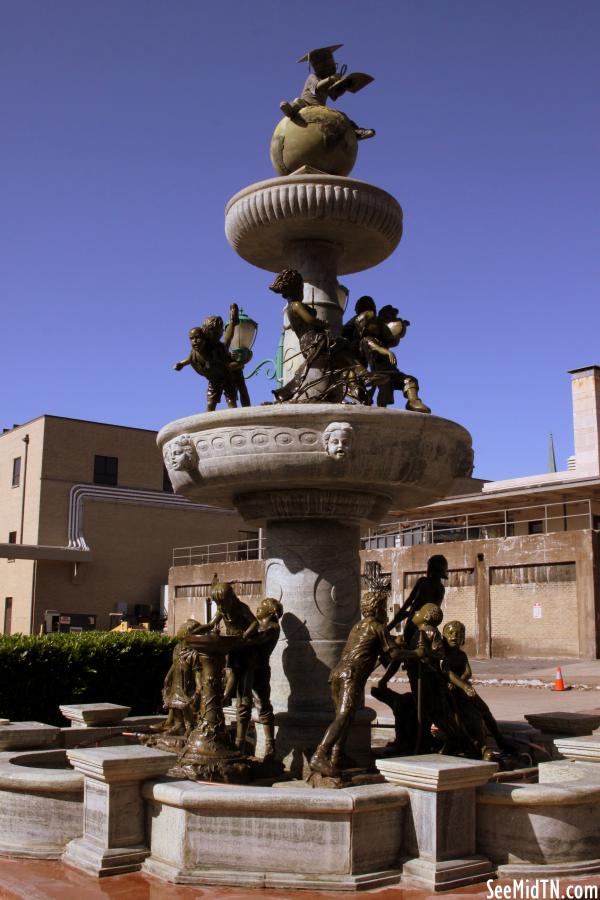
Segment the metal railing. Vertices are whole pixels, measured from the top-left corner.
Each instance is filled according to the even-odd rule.
[[[513,537],[518,534],[543,534],[598,527],[598,517],[592,513],[592,501],[587,500],[534,505],[435,518],[390,522],[370,531],[361,538],[362,549],[377,549],[449,542]]]
[[[252,560],[260,560],[264,558],[265,541],[261,535],[254,539],[209,544],[173,549],[173,566],[194,565],[209,563],[223,563]]]
[[[448,542],[512,537],[518,534],[542,534],[572,530],[600,528],[600,517],[592,511],[592,499],[559,503],[543,504],[435,518],[390,522],[368,531],[361,539],[361,549],[379,549]],[[253,560],[264,559],[265,542],[261,535],[255,539],[202,545],[173,549],[173,566]]]

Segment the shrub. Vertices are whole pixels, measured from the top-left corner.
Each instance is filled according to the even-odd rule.
[[[171,662],[174,639],[156,632],[136,632],[123,633],[103,632],[84,632],[77,634],[52,634],[41,636],[0,636],[0,716],[15,721],[37,721],[57,725],[67,725],[58,709],[59,705],[72,703],[109,702],[130,706],[132,715],[146,715],[161,712],[161,687]]]

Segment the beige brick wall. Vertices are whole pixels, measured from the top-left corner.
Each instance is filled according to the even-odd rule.
[[[23,543],[34,544],[38,542],[39,511],[42,458],[44,435],[44,419],[40,418],[0,435],[0,542],[7,542],[9,533],[14,530],[20,543],[21,516],[24,485],[25,495],[23,526]],[[0,633],[4,628],[6,598],[12,598],[12,614],[11,633],[29,633],[34,563],[28,560],[10,561],[0,557]],[[21,474],[19,487],[12,487],[13,459],[21,457]],[[29,435],[27,469],[25,473],[25,445],[22,438]]]
[[[264,595],[264,560],[243,560],[225,564],[211,563],[200,565],[180,566],[172,567],[169,573],[169,616],[168,629],[170,633],[175,633],[188,618],[194,618],[201,622],[207,622],[207,599],[210,593],[210,586],[215,574],[222,580],[230,580],[239,597],[254,611]]]
[[[579,656],[579,646],[576,585],[575,581],[558,583],[492,584],[490,589],[492,656],[515,656],[550,657]],[[542,618],[534,618],[533,613],[534,604],[541,604]]]
[[[466,633],[465,651],[472,655],[475,651],[475,586],[471,585],[462,587],[447,587],[442,608],[444,615],[444,623],[454,620],[459,620],[465,625]]]
[[[39,626],[45,609],[56,609],[66,613],[81,612],[98,615],[97,626],[101,630],[110,626],[109,613],[115,611],[117,602],[131,604],[147,604],[158,608],[161,586],[167,584],[173,547],[235,539],[238,529],[245,527],[239,516],[213,512],[87,501],[85,509],[85,535],[93,553],[92,562],[81,564],[76,582],[72,578],[72,566],[67,563],[38,563],[35,619]]]

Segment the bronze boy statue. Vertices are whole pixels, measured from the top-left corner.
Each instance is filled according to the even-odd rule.
[[[185,642],[186,636],[199,633],[203,626],[194,619],[188,619],[176,634],[178,641],[173,651],[172,664],[165,678],[162,694],[164,706],[168,709],[168,716],[165,722],[150,727],[150,731],[167,736],[177,737],[186,735],[193,729],[198,705],[198,697],[200,689],[199,671],[194,654],[190,654]]]
[[[389,632],[404,620],[407,620],[403,634],[405,642],[409,647],[417,629],[413,620],[414,614],[426,604],[433,603],[441,607],[445,593],[443,581],[448,579],[448,564],[446,558],[442,555],[434,555],[429,558],[427,565],[427,574],[418,579],[405,603],[387,626]],[[379,688],[385,688],[388,682],[396,673],[400,666],[400,660],[393,660],[379,683]]]
[[[462,622],[455,620],[446,624],[443,629],[444,649],[444,658],[441,664],[442,671],[448,679],[448,686],[456,717],[460,727],[462,749],[465,755],[475,758],[492,759],[494,754],[489,744],[488,734],[492,736],[500,749],[511,749],[500,731],[496,721],[488,706],[478,695],[471,683],[472,672],[467,655],[461,648],[465,640],[465,627]]]
[[[375,302],[372,297],[366,295],[359,298],[355,305],[355,316],[344,324],[343,335],[351,344],[355,353],[363,364],[369,367],[372,374],[373,390],[378,384],[377,403],[378,407],[386,407],[394,402],[394,392],[401,389],[407,400],[406,409],[417,412],[430,413],[430,408],[424,404],[419,395],[419,386],[416,377],[398,370],[396,355],[390,349],[397,346],[405,334],[410,322],[399,317],[397,309],[390,305],[384,306],[377,315]]]
[[[211,588],[211,598],[216,605],[217,610],[210,622],[199,627],[198,633],[203,633],[220,630],[220,623],[224,624],[225,634],[243,636],[247,629],[256,622],[256,618],[248,606],[237,597],[230,582],[218,582],[215,575]],[[229,673],[225,687],[223,700],[225,704],[232,698],[235,693],[246,663],[246,657],[247,649],[232,651],[228,656],[228,663]]]
[[[351,630],[339,662],[331,672],[330,679],[336,716],[326,732],[310,761],[311,770],[325,776],[336,776],[344,765],[344,747],[348,731],[356,711],[361,703],[366,682],[381,657],[387,664],[392,659],[415,658],[422,654],[421,650],[413,652],[402,649],[385,628],[386,618],[387,591],[376,587],[363,593],[361,600],[361,611],[363,618]]]
[[[300,110],[308,106],[326,106],[328,98],[334,101],[348,91],[355,93],[367,85],[373,80],[372,76],[361,73],[346,74],[345,66],[338,72],[333,53],[343,45],[339,44],[310,51],[299,59],[298,62],[308,62],[313,71],[309,73],[300,96],[291,102],[283,100],[280,104],[280,108],[284,115],[292,119],[296,118]],[[374,129],[360,128],[352,121],[357,140],[362,140],[373,137],[375,133]]]
[[[242,406],[250,406],[250,401],[243,373],[243,362],[230,354],[229,350],[235,328],[239,323],[239,310],[237,304],[231,304],[230,315],[226,330],[221,316],[208,316],[202,325],[191,329],[189,333],[191,352],[187,358],[176,363],[174,369],[178,372],[188,364],[200,375],[208,380],[207,396],[207,411],[214,411],[224,394],[228,407],[236,408],[238,395]]]
[[[369,394],[370,376],[365,366],[355,355],[349,342],[343,338],[334,338],[330,333],[327,323],[318,318],[314,310],[303,301],[304,282],[301,273],[293,269],[283,269],[270,286],[270,290],[282,296],[287,302],[286,313],[292,330],[298,339],[304,361],[287,383],[273,392],[278,402],[342,402],[346,396],[361,404],[370,404]]]
[[[253,698],[257,708],[259,723],[263,726],[265,735],[265,760],[275,756],[274,714],[270,698],[270,657],[277,643],[280,633],[279,620],[283,613],[283,605],[275,598],[265,598],[259,605],[256,612],[256,620],[246,630],[243,636],[252,649],[245,656],[247,663],[238,686],[236,746],[244,753],[247,732],[251,717]]]

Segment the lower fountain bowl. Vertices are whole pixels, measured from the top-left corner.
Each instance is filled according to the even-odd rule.
[[[284,516],[307,517],[341,517],[348,521],[377,522],[392,508],[398,511],[431,503],[451,493],[454,482],[472,474],[473,454],[470,435],[461,425],[435,416],[402,410],[327,403],[321,404],[283,404],[224,410],[192,416],[167,424],[157,436],[174,490],[193,501],[237,508],[248,520]]]

